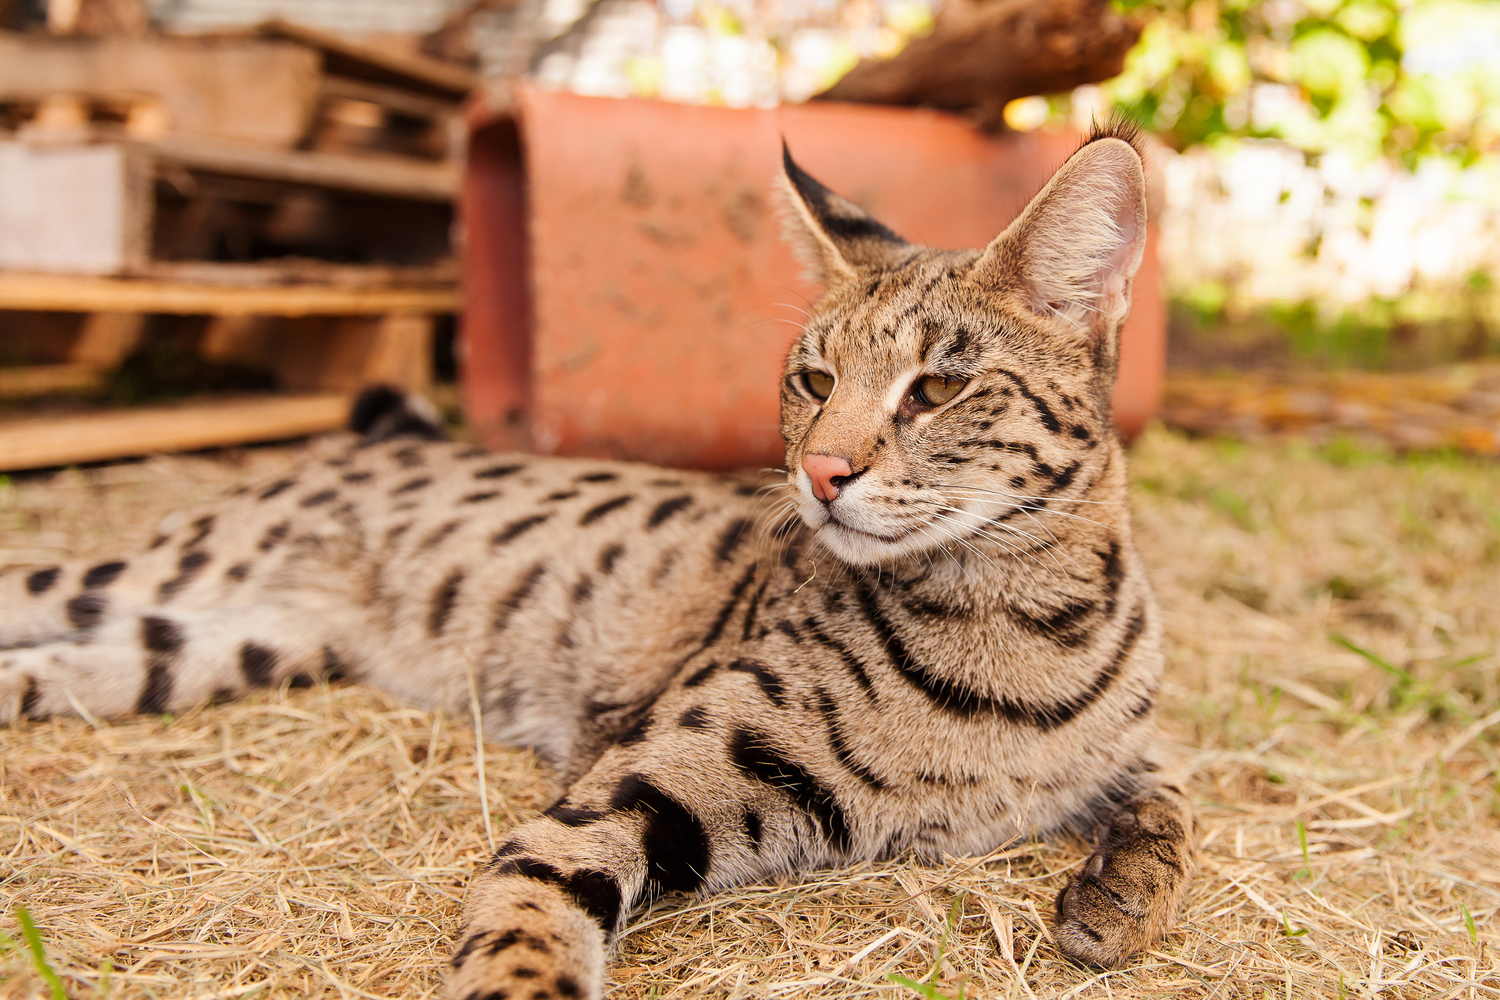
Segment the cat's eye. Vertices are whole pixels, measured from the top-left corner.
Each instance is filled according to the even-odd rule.
[[[833,390],[835,382],[833,377],[823,372],[815,371],[807,371],[802,374],[803,386],[809,394],[819,401],[825,401]]]
[[[928,375],[919,379],[913,388],[912,395],[917,402],[932,406],[939,406],[955,398],[967,384],[967,380],[951,377],[935,375]]]

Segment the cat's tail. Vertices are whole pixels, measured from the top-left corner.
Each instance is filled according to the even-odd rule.
[[[424,440],[443,440],[447,437],[440,412],[428,399],[415,393],[404,393],[390,385],[378,384],[364,389],[355,400],[349,415],[349,429],[362,436],[366,443],[376,443],[398,437],[409,437]]]

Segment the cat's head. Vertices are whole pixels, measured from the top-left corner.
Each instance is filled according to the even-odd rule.
[[[983,250],[945,251],[910,244],[805,173],[786,154],[783,182],[789,239],[825,290],[788,357],[781,395],[781,423],[797,512],[830,551],[852,565],[873,565],[920,554],[957,540],[989,537],[1024,549],[1025,515],[1079,498],[1109,467],[1116,444],[1109,412],[1121,330],[1146,238],[1145,176],[1133,129],[1116,127],[1096,130],[1011,225]]]

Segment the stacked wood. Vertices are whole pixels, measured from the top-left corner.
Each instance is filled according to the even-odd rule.
[[[1111,78],[1122,71],[1126,54],[1139,37],[1140,28],[1116,13],[1108,0],[947,0],[940,9],[931,33],[912,40],[891,59],[865,59],[819,97],[830,100],[939,108],[972,113],[983,125],[999,127],[1003,106],[1015,98],[1062,91]]]
[[[273,20],[249,35],[194,38],[21,36],[0,36],[0,336],[8,347],[0,378],[0,399],[96,388],[170,316],[197,317],[196,355],[209,362],[252,366],[272,376],[284,395],[236,406],[232,420],[215,417],[217,402],[138,418],[97,433],[122,413],[60,428],[46,421],[0,422],[0,469],[117,457],[159,449],[258,440],[338,426],[348,394],[375,380],[422,389],[430,382],[435,318],[459,309],[453,230],[462,154],[461,106],[476,77],[465,67],[370,48],[326,32]]]

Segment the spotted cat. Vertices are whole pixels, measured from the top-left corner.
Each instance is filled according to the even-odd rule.
[[[1057,897],[1056,939],[1068,954],[1111,965],[1150,945],[1172,923],[1193,860],[1191,811],[1180,790],[1156,781],[1150,753],[1160,669],[1160,620],[1129,532],[1125,458],[1108,416],[1119,338],[1146,232],[1142,159],[1128,130],[1098,129],[1010,226],[982,251],[940,251],[908,243],[784,159],[787,227],[826,289],[786,360],[781,416],[789,476],[763,490],[755,480],[614,462],[507,455],[406,436],[370,441],[184,518],[139,555],[93,564],[13,570],[0,580],[0,718],[173,711],[269,685],[342,675],[378,686],[415,705],[466,712],[472,676],[491,738],[534,747],[557,767],[567,792],[541,817],[519,826],[472,879],[448,976],[448,996],[465,1000],[601,996],[610,941],[637,907],[664,892],[708,892],[789,871],[900,855],[985,852],[1015,837],[1071,830],[1097,837],[1098,849]],[[423,426],[405,416],[380,424],[390,434]]]

